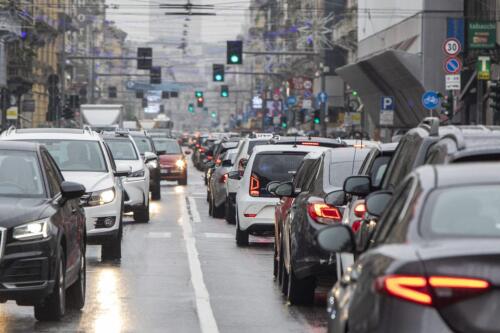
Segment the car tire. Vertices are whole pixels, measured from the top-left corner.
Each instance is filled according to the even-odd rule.
[[[67,302],[69,307],[73,309],[80,310],[84,307],[85,303],[86,285],[86,265],[85,246],[81,253],[81,264],[79,272],[78,278],[73,285],[68,288],[67,293]]]
[[[213,217],[213,205],[211,195],[211,193],[207,194],[209,195],[208,203],[209,209],[209,216],[212,217]]]
[[[285,266],[283,251],[283,239],[281,242],[281,250],[280,255],[279,270],[278,274],[280,287],[281,287],[281,291],[284,296],[287,296],[288,292],[288,273]]]
[[[226,207],[225,218],[228,224],[235,224],[236,222],[235,213],[233,208],[228,197],[226,200]]]
[[[244,230],[246,231],[241,230],[239,226],[239,223],[237,223],[236,230],[236,243],[238,247],[244,247],[249,245],[249,235],[248,231]]]
[[[66,309],[66,290],[65,285],[66,281],[65,270],[65,256],[61,245],[59,245],[58,250],[57,267],[56,265],[57,273],[55,277],[55,283],[52,292],[41,302],[34,305],[34,316],[39,321],[58,321],[64,316]]]
[[[121,237],[117,236],[114,240],[111,240],[102,245],[101,254],[102,259],[105,260],[112,260],[121,259]]]
[[[309,277],[302,279],[297,278],[294,272],[292,266],[288,278],[288,284],[287,299],[291,305],[309,305],[314,303],[315,277]]]
[[[178,185],[182,186],[186,186],[187,184],[187,175],[185,178],[178,180]]]
[[[150,219],[149,208],[149,201],[147,205],[147,206],[136,209],[133,213],[134,220],[139,223],[148,223]]]
[[[279,262],[277,259],[278,252],[276,248],[276,242],[275,240],[274,245],[273,266],[273,279],[274,281],[278,281],[279,263]]]
[[[214,201],[216,200],[214,199],[212,199],[213,203],[213,216],[214,218],[218,218],[223,219],[225,214],[225,205],[223,204],[219,206],[216,206]]]
[[[154,189],[151,194],[151,199],[155,201],[161,200],[161,187],[159,183],[158,184]]]

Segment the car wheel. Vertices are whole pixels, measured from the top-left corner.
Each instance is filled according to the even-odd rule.
[[[241,247],[248,246],[249,244],[249,236],[248,231],[244,231],[240,229],[239,224],[240,223],[237,223],[236,232],[236,242],[237,246]]]
[[[225,207],[224,204],[220,205],[221,206],[216,206],[215,203],[215,199],[213,199],[213,217],[216,218],[224,218]]]
[[[187,185],[187,175],[185,178],[178,180],[178,185],[185,186]]]
[[[55,282],[54,287],[50,295],[49,295],[41,302],[34,306],[34,314],[36,319],[40,321],[55,321],[59,320],[65,315],[66,305],[65,270],[65,256],[61,245],[59,245],[58,251],[59,255],[57,261],[57,273],[55,277]]]
[[[161,200],[161,187],[159,183],[157,185],[152,192],[151,196],[152,200],[158,201],[156,200]]]
[[[281,245],[280,257],[279,264],[279,270],[278,275],[281,288],[281,291],[284,296],[287,296],[288,290],[288,273],[285,266],[283,251],[283,245]],[[283,240],[282,239],[281,244],[283,244]]]
[[[277,259],[278,252],[276,248],[276,246],[277,242],[275,240],[274,244],[274,248],[273,265],[273,279],[274,281],[278,281],[277,277],[278,277],[279,266],[279,262]]]
[[[133,216],[135,221],[141,223],[145,223],[149,222],[150,218],[149,211],[149,201],[146,207],[139,208],[134,211]]]
[[[104,245],[103,243],[101,251],[101,256],[103,260],[110,260],[121,259],[121,237],[117,236],[114,240],[107,241]]]
[[[226,221],[230,224],[236,224],[235,211],[232,207],[230,199],[228,197],[226,204],[226,212],[225,217]]]
[[[84,307],[85,303],[86,283],[86,267],[85,246],[81,253],[80,264],[80,268],[78,278],[73,285],[68,288],[67,295],[68,306],[74,309],[80,310]]]
[[[211,216],[212,218],[213,214],[213,205],[211,195],[211,193],[209,193],[208,205],[209,207],[209,216]]]
[[[309,277],[302,279],[297,278],[294,272],[292,266],[288,278],[288,289],[287,298],[291,305],[307,305],[314,303],[315,277]]]

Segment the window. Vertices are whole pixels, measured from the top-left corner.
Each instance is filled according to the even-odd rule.
[[[0,196],[13,197],[40,198],[45,196],[45,192],[43,178],[38,158],[35,152],[6,150],[0,150]]]
[[[139,158],[136,152],[135,148],[133,144],[130,140],[126,139],[106,139],[108,146],[112,153],[114,160],[138,160]]]
[[[398,146],[396,151],[387,168],[387,170],[383,180],[382,189],[394,190],[405,177],[412,171],[422,143],[422,138],[417,135],[406,135]]]
[[[178,155],[182,153],[181,149],[177,141],[169,139],[155,138],[154,141],[155,147],[157,151],[165,152],[163,153],[169,155]]]
[[[344,182],[347,177],[357,174],[362,161],[349,161],[345,162],[335,162],[330,164],[330,185],[337,187],[343,187]]]
[[[42,160],[46,171],[48,184],[49,186],[51,197],[53,197],[56,195],[61,192],[59,179],[57,169],[54,169],[51,163],[50,157],[47,152],[42,152]]]
[[[154,152],[151,142],[149,138],[144,136],[134,136],[132,137],[139,151],[142,155],[147,152]]]
[[[379,187],[382,181],[384,175],[387,169],[387,167],[391,159],[391,156],[385,156],[387,155],[383,156],[380,156],[375,159],[372,165],[369,175],[371,179],[372,185],[372,186],[377,187]]]

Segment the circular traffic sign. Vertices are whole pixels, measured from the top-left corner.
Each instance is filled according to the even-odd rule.
[[[425,108],[429,110],[432,110],[436,109],[439,104],[440,100],[438,93],[434,91],[428,91],[423,94],[422,99],[422,103]]]
[[[462,49],[461,44],[459,40],[455,38],[449,38],[444,42],[443,46],[443,50],[447,55],[452,56],[458,55],[461,51]]]
[[[444,62],[444,70],[449,74],[458,74],[461,72],[462,68],[462,63],[458,58],[452,57],[448,57]]]
[[[304,88],[307,89],[311,89],[313,85],[311,81],[310,80],[306,80],[303,85],[304,85]]]

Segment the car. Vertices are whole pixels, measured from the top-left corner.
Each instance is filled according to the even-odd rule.
[[[291,145],[298,144],[296,145],[314,146],[318,146],[332,148],[344,147],[348,145],[343,140],[339,139],[335,139],[319,137],[305,136],[276,136],[269,140],[269,144],[286,145]]]
[[[232,167],[237,152],[237,147],[224,151],[216,161],[214,168],[212,172],[208,186],[210,195],[209,206],[209,215],[210,215],[216,218],[224,218],[226,207],[225,208],[226,200],[226,190],[225,186],[227,182],[229,169]]]
[[[86,261],[85,256],[86,248],[85,211],[80,205],[80,198],[86,191],[83,185],[65,180],[55,161],[43,145],[31,142],[1,141],[0,146],[0,208],[3,213],[0,218],[0,255],[2,263],[0,273],[0,303],[12,300],[19,305],[34,306],[34,317],[40,321],[61,319],[66,311],[66,305],[76,309],[82,309],[85,303],[86,275]]]
[[[321,231],[316,238],[319,245],[328,253],[362,253],[356,260],[353,265],[335,285],[328,296],[328,329],[330,333],[355,332],[493,332],[498,330],[500,320],[496,312],[491,310],[498,300],[498,266],[500,229],[498,224],[500,192],[500,180],[497,163],[464,163],[453,165],[427,165],[416,169],[392,192],[385,191],[372,194],[366,198],[367,210],[372,214],[380,217],[380,224],[373,237],[364,244],[355,244],[353,230],[344,224],[335,225]]]
[[[149,195],[150,173],[146,163],[156,160],[156,155],[149,156],[146,153],[144,159],[141,158],[139,150],[127,131],[117,131],[115,132],[106,132],[102,134],[103,138],[110,150],[117,166],[117,168],[130,170],[127,176],[123,179],[124,195],[124,208],[125,212],[133,212],[134,221],[141,223],[146,223],[150,221],[149,200]]]
[[[256,137],[240,139],[241,140],[238,146],[238,151],[232,167],[228,172],[239,171],[241,175],[243,175],[244,167],[253,151],[256,146],[267,144],[272,135],[264,134],[257,134]],[[236,196],[239,186],[239,180],[228,178],[226,184],[226,199],[227,201],[225,205],[226,209],[225,216],[227,222],[231,224],[236,224]]]
[[[237,193],[236,202],[237,221],[236,222],[236,244],[239,246],[247,246],[249,242],[249,235],[273,235],[274,229],[274,209],[279,200],[266,190],[269,183],[275,181],[290,181],[296,172],[297,168],[304,158],[310,152],[317,151],[317,146],[287,145],[267,145],[255,147],[246,167],[242,177],[238,171],[228,173],[228,178],[241,179],[240,186]]]
[[[146,164],[150,172],[150,184],[151,200],[161,200],[161,175],[159,159],[158,154],[159,156],[161,152],[156,151],[153,140],[147,131],[130,131],[129,133],[139,150],[141,157],[145,158],[147,154],[149,162]],[[154,160],[152,154],[153,154],[157,157]]]
[[[82,198],[82,205],[85,209],[86,219],[87,243],[93,245],[101,245],[101,255],[103,259],[112,260],[121,259],[121,244],[123,232],[123,223],[122,218],[124,207],[123,185],[120,177],[128,174],[128,168],[117,168],[111,153],[109,149],[100,136],[87,126],[85,129],[59,129],[51,128],[19,129],[11,128],[0,136],[1,141],[7,140],[12,141],[29,141],[44,144],[62,172],[65,180],[82,183],[87,191]]]
[[[240,139],[235,137],[233,138],[225,138],[215,144],[212,149],[212,156],[208,162],[204,164],[205,174],[205,183],[208,187],[210,181],[211,175],[216,165],[221,162],[220,160],[223,153],[230,149],[237,148],[239,144]]]
[[[188,176],[187,169],[187,163],[186,158],[179,144],[175,139],[159,138],[154,138],[154,143],[156,148],[160,153],[160,157],[161,179],[169,181],[177,181],[179,185],[187,185]]]
[[[347,177],[357,173],[361,165],[371,150],[367,148],[343,147],[324,151],[311,168],[307,169],[309,180],[300,184],[300,178],[297,182],[302,188],[295,188],[292,182],[281,184],[276,188],[275,193],[280,196],[295,197],[291,208],[283,223],[275,257],[278,262],[278,274],[281,278],[279,282],[288,301],[292,304],[312,304],[314,300],[314,294],[318,279],[323,277],[336,279],[336,265],[335,258],[324,254],[315,246],[314,237],[318,231],[330,224],[341,223],[343,212],[345,208],[345,194],[342,189],[344,182]],[[303,172],[299,169],[298,173],[302,176]]]

